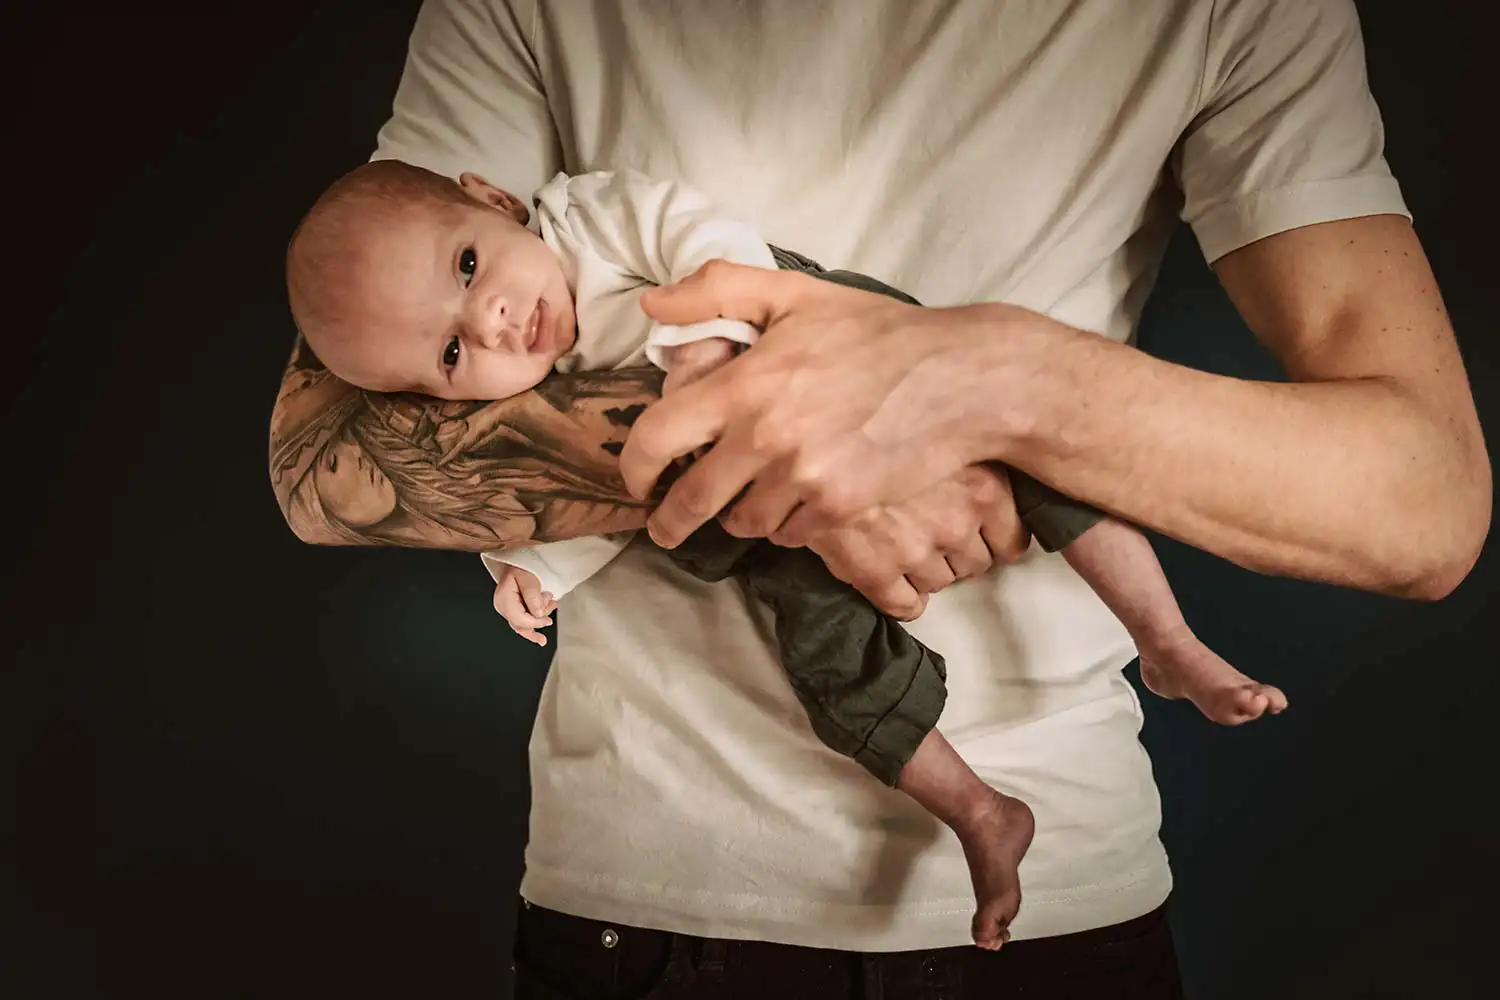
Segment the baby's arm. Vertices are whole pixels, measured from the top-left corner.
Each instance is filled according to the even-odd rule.
[[[719,337],[712,337],[707,339],[688,341],[664,347],[661,352],[661,363],[667,373],[663,385],[663,396],[670,395],[678,389],[699,379],[731,360],[743,347],[742,343]]]
[[[524,610],[537,617],[548,615],[560,599],[601,570],[628,544],[631,533],[621,532],[607,535],[587,536],[526,548],[484,552],[481,558],[497,585],[496,608],[522,634],[536,642],[536,637],[526,634],[502,605],[502,601],[520,598]],[[513,570],[520,570],[536,579],[536,593],[532,595],[508,593],[517,586]],[[541,598],[545,605],[537,607],[532,598]]]
[[[776,267],[769,249],[752,228],[725,216],[698,193],[676,182],[656,182],[635,173],[596,173],[565,179],[566,211],[555,222],[623,273],[639,276],[643,283],[664,284],[684,278],[710,259],[722,258],[756,266]],[[539,643],[535,629],[560,599],[603,568],[629,543],[629,532],[612,535],[584,537],[534,547],[483,553],[483,561],[497,584],[496,607],[521,635]],[[645,350],[652,364],[669,372],[662,391],[668,392],[717,368],[758,335],[756,328],[738,321],[717,320],[683,328],[653,324]]]
[[[657,286],[685,279],[710,260],[719,259],[775,270],[776,262],[766,242],[753,227],[731,216],[699,192],[678,181],[654,180],[632,170],[586,174],[566,179],[567,225],[600,256],[625,272]],[[650,363],[667,371],[688,360],[673,348],[716,338],[738,346],[752,345],[760,333],[754,326],[737,320],[717,319],[688,326],[653,324],[645,349]],[[717,366],[733,354],[725,346],[708,353],[694,352],[694,357]]]

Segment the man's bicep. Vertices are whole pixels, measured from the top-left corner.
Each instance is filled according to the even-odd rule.
[[[390,118],[380,131],[373,159],[400,159],[454,178],[466,171],[476,171],[500,187],[526,198],[562,167],[561,147],[531,44],[535,5],[497,0],[464,3],[459,0],[425,0],[413,28],[406,62]]]
[[[1399,215],[1379,215],[1298,228],[1261,240],[1225,256],[1214,265],[1222,284],[1254,334],[1277,356],[1295,381],[1384,378],[1433,403],[1461,403],[1469,394],[1455,338],[1435,279],[1410,221]]]
[[[1198,106],[1172,157],[1172,167],[1184,195],[1182,211],[1210,262],[1261,239],[1304,226],[1383,213],[1406,214],[1406,205],[1384,157],[1384,130],[1380,111],[1369,89],[1359,21],[1353,0],[1222,0],[1216,6],[1206,46],[1204,78]]]

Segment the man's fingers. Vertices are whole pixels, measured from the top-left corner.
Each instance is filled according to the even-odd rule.
[[[863,511],[874,506],[874,494],[866,484],[835,481],[811,491],[793,484],[800,502],[786,516],[777,532],[779,544],[796,547],[810,544],[811,540],[840,529]],[[746,516],[759,515],[758,510],[747,505]]]
[[[683,281],[649,289],[641,295],[641,307],[653,319],[664,324],[687,325],[722,317],[750,323],[763,330],[778,311],[777,303],[786,296],[787,283],[779,280],[787,276],[776,271],[713,259]]]
[[[620,474],[631,494],[641,501],[649,497],[661,475],[673,462],[718,439],[726,422],[725,396],[713,392],[719,372],[727,371],[727,367],[682,387],[672,395],[649,406],[639,417],[628,435],[620,455]]]
[[[936,593],[952,585],[957,579],[954,570],[941,554],[935,554],[907,571],[905,577],[916,591],[928,594]]]
[[[959,545],[949,550],[946,554],[948,563],[951,567],[957,579],[963,580],[977,577],[988,571],[994,565],[994,557],[978,530],[969,534]]]
[[[992,462],[982,466],[969,467],[964,474],[971,498],[980,517],[980,533],[995,562],[1004,565],[1018,561],[1029,549],[1031,538],[1030,532],[1017,513],[1008,475],[1004,467]]]
[[[1000,507],[982,512],[980,532],[984,542],[992,554],[994,563],[1006,565],[1016,562],[1027,552],[1031,541],[1030,533],[1012,506]]]
[[[904,577],[895,582],[864,594],[878,609],[901,621],[911,621],[917,619],[925,611],[927,604],[927,596],[919,591]]]
[[[661,503],[648,519],[648,529],[653,541],[666,548],[674,548],[705,523],[716,516],[738,496],[763,467],[763,460],[753,449],[729,440],[721,442],[700,457],[674,482]]]
[[[729,534],[743,538],[768,538],[775,544],[787,547],[800,547],[786,539],[780,530],[801,501],[801,489],[787,477],[771,475],[772,467],[768,466],[765,473],[761,474],[733,504],[723,519],[723,526]]]

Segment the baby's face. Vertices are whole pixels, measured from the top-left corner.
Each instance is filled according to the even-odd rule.
[[[460,181],[473,203],[467,206],[423,206],[399,213],[396,221],[360,235],[367,243],[361,249],[350,321],[359,334],[339,351],[346,377],[366,388],[388,391],[413,391],[452,400],[488,400],[509,397],[537,385],[576,341],[573,299],[556,255],[524,225],[528,210],[518,200],[469,173]]]

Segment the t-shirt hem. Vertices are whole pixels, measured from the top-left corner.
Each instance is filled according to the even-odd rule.
[[[969,897],[887,905],[834,903],[743,894],[694,894],[662,886],[651,887],[606,875],[587,875],[528,866],[521,888],[521,897],[533,904],[571,915],[634,927],[729,940],[751,940],[866,953],[934,949],[969,945],[974,901]],[[1149,865],[1110,882],[1050,891],[1025,891],[1020,915],[1012,926],[1013,940],[1053,937],[1119,924],[1144,915],[1164,904],[1173,888],[1170,870],[1164,863]]]
[[[1396,179],[1388,173],[1380,172],[1342,178],[1311,181],[1255,192],[1214,206],[1188,221],[1194,231],[1206,260],[1211,263],[1233,251],[1273,235],[1310,225],[1383,214],[1393,214],[1411,217]]]

